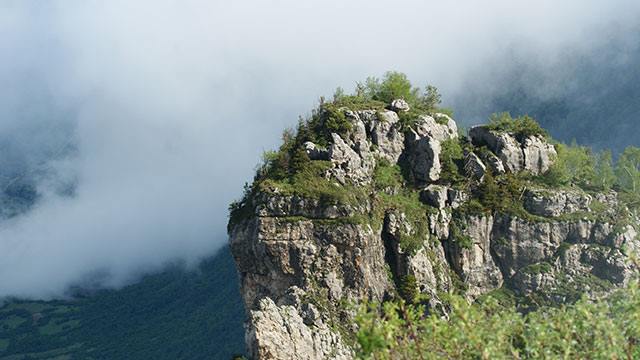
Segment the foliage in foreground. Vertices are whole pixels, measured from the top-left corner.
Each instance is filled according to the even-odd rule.
[[[577,359],[631,359],[640,357],[640,290],[636,281],[627,288],[620,290],[599,302],[583,299],[572,305],[566,305],[559,308],[545,308],[526,314],[521,314],[512,307],[501,305],[496,298],[489,297],[480,303],[470,304],[458,295],[447,298],[448,320],[439,313],[426,314],[424,306],[407,304],[400,301],[362,307],[356,320],[360,328],[357,335],[358,357],[364,359],[495,359],[516,358],[529,359],[552,358]]]

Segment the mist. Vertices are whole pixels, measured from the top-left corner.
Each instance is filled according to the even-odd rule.
[[[33,205],[0,221],[0,296],[46,299],[66,296],[71,286],[119,287],[175,261],[193,265],[226,244],[227,204],[240,196],[243,184],[250,180],[262,152],[277,146],[282,128],[296,124],[299,115],[307,116],[321,94],[329,97],[338,86],[351,90],[357,81],[392,70],[404,71],[417,85],[436,84],[442,91],[446,105],[462,98],[471,79],[492,80],[484,75],[511,62],[514,49],[530,55],[531,61],[553,65],[568,48],[588,54],[602,39],[601,30],[615,28],[620,35],[638,19],[640,4],[636,1],[540,1],[524,3],[504,1],[446,3],[442,1],[192,1],[40,1],[12,0],[0,2],[0,184],[6,190],[16,183],[28,184],[34,195]],[[466,109],[462,123],[477,122],[475,109]],[[484,88],[476,82],[476,94]]]

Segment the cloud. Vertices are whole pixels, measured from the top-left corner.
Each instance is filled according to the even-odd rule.
[[[634,1],[539,1],[527,3],[495,0],[490,2],[396,1],[171,1],[167,0],[57,1],[48,2],[8,0],[0,3],[0,80],[0,147],[5,155],[0,170],[6,176],[34,174],[40,199],[30,212],[0,223],[0,295],[45,298],[62,296],[68,287],[99,276],[101,286],[119,286],[176,259],[193,262],[216,251],[226,240],[227,203],[239,196],[244,182],[249,180],[260,153],[277,145],[281,130],[309,112],[319,95],[330,95],[337,85],[350,89],[356,81],[394,69],[405,72],[419,84],[436,83],[446,95],[459,93],[471,70],[482,71],[484,66],[494,66],[514,46],[530,48],[539,57],[550,61],[568,44],[588,47],[588,35],[599,27],[635,21],[640,5]],[[73,196],[60,190],[63,184],[74,184]]]

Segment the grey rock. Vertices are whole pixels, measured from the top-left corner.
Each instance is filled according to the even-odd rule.
[[[524,194],[524,205],[526,210],[535,215],[550,217],[556,217],[565,214],[569,214],[579,212],[590,212],[591,196],[579,190],[575,190],[571,191],[567,190],[528,189],[527,189]]]
[[[447,124],[439,124],[432,116],[421,116],[417,122],[414,130],[410,131],[406,140],[408,144],[408,160],[411,165],[413,174],[418,182],[426,183],[435,182],[440,178],[441,168],[440,160],[441,146],[441,142],[449,139],[458,138],[457,127],[454,121],[447,117]]]
[[[491,171],[492,173],[496,175],[503,174],[506,172],[505,168],[501,160],[494,154],[489,152],[484,152],[486,153],[483,153],[481,158],[487,166]]]
[[[395,112],[407,112],[411,109],[409,105],[405,100],[401,99],[396,99],[392,101],[390,105],[390,109]]]
[[[372,117],[369,123],[372,143],[377,146],[376,154],[381,157],[387,159],[390,163],[395,164],[398,160],[404,149],[404,135],[400,128],[398,115],[392,111],[377,112],[377,115]]]
[[[487,170],[485,165],[475,153],[470,152],[465,156],[464,163],[464,169],[467,176],[471,177],[480,181],[484,178]]]
[[[471,241],[470,248],[464,248],[458,245],[456,239],[450,239],[449,244],[449,252],[453,267],[463,280],[468,287],[466,294],[468,298],[473,299],[492,290],[500,287],[503,283],[503,278],[500,269],[493,260],[491,253],[491,244],[493,224],[493,216],[468,216],[462,222],[467,226],[463,231],[465,235],[469,237]]]
[[[456,123],[448,115],[442,114],[435,114],[436,117],[447,120],[445,123],[439,123],[434,117],[425,115],[419,117],[418,121],[416,123],[415,132],[420,137],[427,137],[441,142],[449,139],[458,138],[458,129]]]
[[[445,186],[432,184],[428,186],[420,192],[420,200],[425,203],[438,209],[442,209],[446,206],[448,198],[448,188]]]
[[[339,334],[331,330],[329,326],[320,321],[311,326],[306,325],[295,307],[286,305],[282,306],[277,306],[271,298],[264,298],[259,301],[258,309],[250,311],[246,338],[251,359],[276,359],[281,360],[306,359],[310,360],[333,359],[353,359],[353,352],[344,343]]]
[[[332,138],[333,142],[330,147],[329,152],[329,156],[333,166],[331,173],[341,184],[345,184],[349,181],[358,184],[362,184],[370,182],[372,173],[375,165],[375,161],[372,154],[368,152],[368,144],[363,144],[359,141],[365,141],[358,137],[353,141],[354,147],[350,146],[337,134],[333,133]]]
[[[325,149],[320,148],[315,144],[312,142],[308,141],[303,144],[303,147],[308,157],[312,160],[328,160],[329,158],[329,152]]]
[[[440,209],[438,212],[429,214],[428,218],[431,232],[437,239],[441,240],[445,240],[449,237],[450,229],[450,224],[452,217],[452,213],[447,209]]]
[[[470,301],[502,285],[521,294],[538,293],[555,301],[565,301],[567,295],[561,292],[569,284],[585,284],[580,279],[592,277],[617,286],[627,283],[639,270],[627,261],[631,253],[640,255],[640,243],[634,224],[638,219],[625,226],[589,217],[556,217],[562,215],[589,211],[589,202],[598,201],[612,216],[619,207],[615,192],[590,196],[578,190],[546,190],[530,188],[522,196],[528,212],[548,218],[529,217],[525,220],[511,214],[472,215],[472,209],[461,209],[475,188],[453,188],[433,183],[439,179],[441,142],[458,137],[456,123],[446,115],[422,116],[413,130],[403,135],[396,112],[371,110],[353,111],[343,109],[353,129],[342,135],[334,134],[327,150],[320,149],[311,142],[303,146],[311,159],[330,159],[332,166],[323,176],[332,182],[360,186],[370,185],[377,159],[383,158],[391,162],[406,161],[408,170],[425,189],[420,195],[422,201],[434,206],[410,217],[394,206],[373,212],[373,204],[379,205],[376,193],[358,203],[334,204],[290,194],[290,189],[280,189],[278,184],[261,184],[260,193],[249,199],[255,211],[229,225],[230,246],[240,276],[241,294],[247,311],[246,334],[248,354],[257,359],[351,359],[356,355],[333,325],[337,318],[348,331],[355,332],[354,309],[342,305],[346,303],[360,304],[366,301],[381,301],[398,292],[397,285],[407,276],[414,276],[420,292],[430,295],[429,305],[446,313],[447,308],[438,297],[454,288],[452,276],[458,276],[467,288],[466,295]],[[520,143],[512,135],[489,132],[485,127],[470,131],[472,143],[486,145],[492,152],[475,151],[473,162],[481,170],[494,172],[517,171],[544,172],[551,162],[555,151],[541,138],[529,138]],[[416,247],[402,249],[407,236],[417,243]],[[379,216],[385,218],[359,222],[362,216]],[[424,230],[411,221],[420,215]],[[468,241],[453,238],[461,235]],[[476,177],[481,171],[470,171]]]
[[[547,171],[553,163],[557,155],[555,148],[544,139],[538,136],[533,136],[527,137],[521,144],[513,135],[506,133],[502,133],[489,130],[485,125],[471,127],[469,134],[473,144],[477,146],[487,146],[501,161],[506,171],[513,172],[517,172],[525,170],[535,175],[541,174]]]
[[[536,175],[545,173],[551,166],[557,155],[557,153],[554,146],[539,136],[530,136],[523,141],[522,148],[524,159],[524,169]]]
[[[419,182],[426,183],[437,181],[440,177],[441,169],[440,159],[441,147],[440,142],[434,139],[427,137],[418,139],[412,146],[412,159],[411,163],[414,176]]]
[[[448,195],[448,202],[452,209],[456,209],[461,206],[469,200],[469,194],[466,192],[462,190],[450,188],[449,187],[447,197]]]

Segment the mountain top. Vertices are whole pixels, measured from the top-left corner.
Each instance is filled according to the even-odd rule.
[[[285,131],[280,150],[266,153],[252,184],[246,187],[243,199],[231,205],[229,227],[231,248],[240,274],[243,299],[249,314],[246,336],[249,353],[254,358],[353,359],[358,342],[357,306],[371,301],[419,304],[429,313],[447,314],[450,310],[449,295],[456,294],[472,303],[493,295],[506,298],[521,311],[574,302],[582,296],[596,298],[630,282],[639,269],[628,258],[640,249],[636,231],[640,158],[637,149],[627,149],[614,168],[610,153],[593,154],[585,147],[555,143],[533,118],[496,114],[484,125],[473,126],[467,133],[459,129],[449,110],[439,108],[440,97],[435,88],[417,89],[400,73],[388,73],[383,80],[369,79],[348,96],[340,88],[329,103],[323,99],[310,118],[299,122],[296,131]]]

